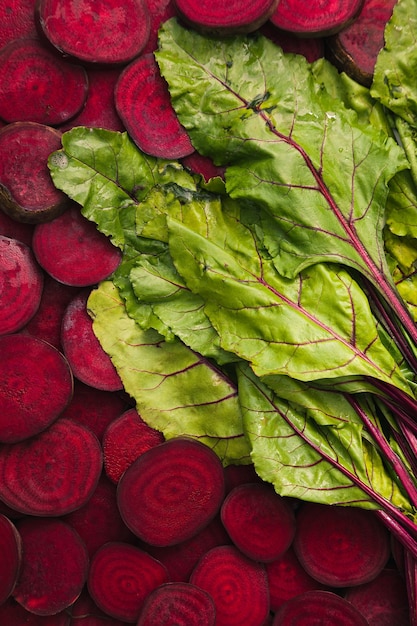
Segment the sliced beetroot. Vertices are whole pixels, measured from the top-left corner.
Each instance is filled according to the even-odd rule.
[[[247,33],[255,31],[270,18],[276,9],[279,0],[253,0],[249,2],[243,2],[239,0],[232,0],[225,4],[222,0],[175,0],[176,7],[179,15],[186,23],[197,29],[220,35],[224,34]]]
[[[0,50],[0,117],[7,122],[29,121],[52,126],[60,124],[74,116],[80,111],[85,102],[88,89],[88,82],[85,69],[81,66],[66,62],[46,47],[36,38],[22,38],[11,42]]]
[[[385,27],[391,16],[396,0],[366,0],[360,13],[352,24],[339,33],[326,40],[327,55],[335,66],[344,71],[356,81],[366,86],[371,86],[377,56],[384,45],[384,35]]]
[[[297,516],[297,530],[293,545],[298,558],[306,571],[319,582],[334,587],[346,587],[366,583],[376,577],[386,565],[390,555],[390,546],[389,533],[376,516],[371,512],[360,508],[329,506],[313,503],[305,503],[300,509]]]
[[[0,497],[9,506],[19,512],[34,516],[59,516],[77,509],[84,505],[93,494],[102,471],[102,460],[100,444],[91,431],[79,424],[60,418],[46,430],[30,439],[14,444],[4,444],[0,449]]]
[[[68,197],[55,187],[51,178],[47,163],[49,155],[61,147],[61,132],[49,126],[32,122],[17,122],[8,124],[0,130],[0,203],[3,211],[18,221],[33,223],[47,221],[62,213],[68,205]]]
[[[174,0],[145,0],[150,13],[150,32],[147,44],[142,51],[142,54],[153,52],[158,48],[158,33],[159,29],[163,23],[172,17],[176,17],[177,13]]]
[[[142,420],[136,409],[133,408],[126,411],[116,419],[109,424],[103,436],[103,441],[104,467],[107,475],[112,482],[117,484],[122,475],[131,464],[142,454],[154,446],[164,442],[164,437],[162,433],[152,428]]]
[[[148,7],[143,0],[108,0],[104,2],[97,0],[74,0],[69,3],[65,0],[40,0],[37,4],[37,18],[44,35],[55,48],[67,56],[73,57],[83,62],[103,65],[125,64],[140,54],[147,42],[150,30],[150,17]]]
[[[173,159],[184,157],[194,151],[193,147],[187,133],[180,123],[172,106],[167,85],[160,73],[159,68],[152,53],[140,56],[126,67],[121,74],[115,89],[115,104],[119,115],[125,127],[132,139],[143,152],[160,158]]]
[[[349,588],[345,595],[345,599],[355,606],[366,618],[370,626],[407,626],[410,622],[406,584],[404,579],[396,569],[384,569],[376,578],[369,582],[364,584]]]
[[[120,542],[114,542],[103,545],[93,556],[88,577],[88,590],[95,603],[109,616],[131,623],[136,623],[143,605],[149,594],[161,584],[168,582],[168,575],[165,567],[159,562],[144,551],[132,545]]]
[[[63,316],[61,332],[61,343],[65,354],[69,362],[75,377],[85,384],[104,391],[114,391],[121,390],[123,386],[120,378],[110,358],[101,346],[93,331],[92,321],[87,310],[87,302],[90,290],[85,289],[72,299]]]
[[[99,609],[89,594],[87,588],[84,588],[82,592],[73,605],[68,609],[68,613],[71,617],[71,626],[125,626],[126,623],[119,620],[111,619],[103,610]]]
[[[312,63],[320,58],[325,56],[325,38],[317,36],[313,37],[302,37],[291,32],[278,29],[270,20],[260,28],[260,32],[277,45],[286,53],[300,54],[306,58],[308,62]]]
[[[67,405],[72,397],[73,385],[72,373],[67,361],[61,352],[46,342],[27,335],[13,334],[0,337],[0,378],[2,382],[0,389],[0,442],[9,444],[23,441],[42,431],[55,421]]]
[[[9,0],[9,2],[3,2],[1,6],[0,35],[0,49],[10,42],[23,37],[37,37],[37,32],[36,23],[34,17],[34,4],[35,0]]]
[[[184,437],[178,437],[151,448],[130,465],[119,481],[118,488],[118,500],[120,512],[127,526],[142,540],[152,545],[169,546],[186,540],[195,535],[214,518],[220,508],[224,495],[224,479],[223,468],[217,455],[208,447],[196,440]]]
[[[1,557],[0,580],[0,605],[4,603],[11,595],[14,589],[18,579],[20,571],[22,558],[22,542],[21,537],[14,523],[7,517],[0,514],[0,551]]]
[[[35,226],[33,224],[18,222],[7,215],[0,207],[0,235],[19,240],[29,246],[31,246],[33,231]]]
[[[136,626],[172,626],[173,623],[177,626],[214,626],[216,622],[216,612],[212,597],[204,590],[190,583],[181,582],[167,583],[160,586],[149,595],[142,610]]]
[[[284,604],[275,614],[273,622],[273,626],[321,626],[325,624],[341,626],[369,626],[366,618],[350,603],[335,593],[328,591],[308,591],[293,598]]]
[[[229,492],[221,507],[221,519],[234,544],[247,556],[255,560],[265,562],[272,561],[284,553],[292,543],[295,533],[295,516],[292,508],[285,499],[278,495],[270,485],[257,483],[247,483],[236,487]]]
[[[37,225],[33,234],[32,247],[39,264],[56,280],[65,284],[78,287],[92,286],[110,276],[117,268],[121,260],[121,251],[111,243],[110,239],[96,229],[96,225],[83,216],[78,205],[71,203],[70,207],[62,214],[49,222]]]
[[[238,465],[232,464],[224,467],[225,483],[226,493],[228,493],[234,488],[242,484],[259,482],[263,482],[256,472],[253,464]]]
[[[13,597],[10,597],[7,601],[0,606],[0,624],[7,626],[71,626],[70,618],[66,610],[60,612],[52,616],[40,616],[28,611],[22,606],[15,601]],[[111,626],[107,623],[98,625],[96,626]]]
[[[280,0],[276,9],[270,19],[275,26],[283,30],[306,36],[328,36],[337,32],[350,25],[356,18],[360,12],[365,0],[311,0],[307,3],[303,0]]]
[[[16,332],[22,328],[36,313],[40,304],[43,290],[44,280],[43,274],[29,246],[18,240],[0,235],[0,335]]]
[[[193,153],[187,156],[182,159],[182,164],[193,172],[202,176],[206,182],[214,177],[224,178],[225,167],[215,165],[211,158],[200,154],[196,150]]]
[[[84,544],[76,532],[68,525],[61,520],[26,518],[18,522],[18,530],[22,539],[23,553],[22,565],[19,578],[13,593],[14,599],[27,610],[39,616],[55,615],[71,605],[81,593],[87,578],[89,562],[88,555]]]
[[[250,559],[244,555],[234,546],[219,546],[207,552],[200,560],[196,566],[190,578],[190,582],[207,591],[213,599],[216,610],[216,626],[261,626],[267,618],[269,611],[269,593],[265,566]]]

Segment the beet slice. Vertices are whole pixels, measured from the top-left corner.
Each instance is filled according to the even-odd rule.
[[[122,475],[131,464],[142,454],[154,446],[164,442],[164,437],[162,433],[152,428],[145,423],[138,413],[136,409],[132,408],[125,412],[109,424],[103,436],[103,444],[104,466],[106,474],[113,483],[117,484]]]
[[[32,438],[15,444],[4,444],[0,449],[0,496],[5,503],[18,511],[29,515],[50,517],[63,515],[83,506],[93,494],[101,474],[102,466],[101,448],[96,437],[85,427],[60,417],[47,430]]]
[[[194,173],[201,175],[206,182],[215,177],[219,177],[223,179],[226,167],[215,165],[211,158],[200,154],[196,150],[193,153],[187,156],[182,159],[182,164]]]
[[[117,64],[125,64],[140,54],[147,42],[150,30],[150,17],[148,8],[144,0],[108,0],[104,2],[97,0],[73,0],[69,3],[65,0],[38,0],[36,16],[44,35],[55,48],[64,54],[87,63],[110,65]]]
[[[34,224],[31,224],[19,222],[13,219],[0,208],[0,235],[19,240],[20,241],[31,247],[32,237],[34,228]]]
[[[258,561],[266,562],[275,560],[287,550],[292,543],[295,533],[295,518],[292,508],[285,499],[278,495],[270,485],[257,483],[247,483],[234,488],[226,497],[221,508],[221,519],[234,544],[247,556]]]
[[[319,582],[336,588],[356,585],[368,582],[377,576],[385,566],[390,556],[390,543],[388,531],[372,512],[357,508],[349,507],[328,506],[314,503],[306,503],[300,509],[297,516],[297,530],[293,545],[298,558],[306,571]]]
[[[172,106],[167,84],[161,75],[153,54],[150,53],[139,57],[127,66],[121,74],[115,88],[115,101],[116,109],[125,127],[132,139],[142,151],[153,156],[168,159],[178,159],[192,153],[194,149],[186,131],[180,123]]]
[[[89,594],[87,589],[85,587],[82,592],[73,605],[68,610],[68,612],[71,616],[71,626],[125,626],[126,623],[119,620],[112,619],[100,609],[97,606]]]
[[[117,268],[121,261],[121,251],[111,243],[110,239],[96,229],[96,225],[83,216],[78,205],[71,203],[70,207],[61,215],[49,222],[37,225],[33,233],[32,248],[38,262],[48,274],[58,281],[68,285],[79,287],[91,286],[109,277]]]
[[[238,465],[231,464],[225,467],[224,469],[226,493],[229,493],[233,489],[242,484],[253,483],[257,482],[261,483],[263,482],[256,472],[254,465],[252,464]]]
[[[123,542],[112,542],[104,545],[98,550],[92,558],[88,578],[88,590],[95,603],[108,615],[129,623],[136,623],[144,603],[149,594],[161,584],[168,582],[168,575],[165,567],[159,562],[144,551],[137,547]]]
[[[66,610],[52,616],[40,616],[28,611],[11,597],[4,604],[0,605],[0,624],[7,626],[71,626],[70,618]],[[111,626],[108,623],[99,625],[97,626]]]
[[[232,0],[226,3],[221,0],[174,0],[179,15],[184,21],[196,29],[219,35],[225,34],[248,33],[255,31],[270,18],[277,8],[278,0],[253,0],[249,2],[242,2],[242,0]]]
[[[308,591],[293,598],[284,604],[275,614],[273,622],[273,626],[301,626],[305,625],[312,626],[321,626],[325,624],[341,626],[369,626],[367,620],[354,606],[334,592],[317,590],[319,591]]]
[[[49,126],[32,122],[16,122],[5,125],[0,131],[0,202],[2,210],[16,220],[29,223],[35,223],[47,221],[62,213],[68,205],[68,197],[55,187],[51,178],[47,163],[49,155],[61,147],[61,132]]]
[[[71,399],[73,390],[73,380],[70,368],[62,353],[45,341],[26,335],[13,334],[0,337],[0,377],[2,381],[0,388],[0,442],[10,444],[23,441],[44,430],[58,418]]]
[[[153,52],[158,48],[158,32],[162,24],[170,18],[177,16],[177,12],[174,0],[146,0],[146,3],[150,12],[150,32],[147,44],[142,51],[142,54]]]
[[[207,552],[200,560],[196,566],[190,578],[190,582],[207,591],[213,599],[216,610],[216,626],[259,626],[263,624],[269,614],[269,599],[268,586],[265,566],[250,559],[244,555],[234,546],[219,546]]]
[[[0,20],[0,49],[10,42],[23,37],[37,37],[37,32],[36,23],[34,17],[34,0],[10,0],[7,2],[3,2],[1,7]]]
[[[68,63],[47,49],[37,38],[22,38],[11,42],[0,50],[0,117],[7,122],[29,121],[52,126],[62,123],[74,116],[81,110],[87,97],[88,83],[86,71],[82,66]]]
[[[30,248],[21,241],[0,235],[0,335],[16,332],[22,328],[36,313],[40,304],[43,290],[44,280],[43,274],[34,257]]]
[[[170,626],[174,624],[178,626],[214,626],[216,622],[216,612],[213,600],[207,592],[196,586],[185,582],[172,582],[161,585],[148,596],[140,615],[137,626]]]
[[[307,3],[303,0],[280,0],[276,9],[270,19],[275,26],[283,30],[306,36],[328,36],[337,32],[349,26],[356,18],[359,15],[365,0],[311,0]]]
[[[397,0],[366,0],[359,15],[351,25],[326,40],[326,55],[337,68],[345,72],[356,81],[368,87],[371,85],[377,56],[384,45],[384,35],[385,27],[391,16]]]
[[[12,596],[27,610],[38,615],[55,615],[71,605],[81,593],[87,578],[89,562],[87,551],[82,541],[76,532],[68,525],[61,520],[26,518],[16,524],[22,540],[23,552],[22,566],[19,578]]]
[[[224,479],[223,468],[219,459],[212,449],[192,438],[178,437],[153,447],[143,454],[126,470],[118,484],[118,504],[123,519],[132,532],[144,541],[152,545],[167,546],[179,543],[195,535],[214,518],[220,508],[224,495]]]
[[[0,580],[0,605],[4,603],[11,595],[14,589],[18,579],[20,571],[22,558],[22,542],[21,537],[14,523],[4,515],[0,515],[0,551],[1,557]]]
[[[87,302],[90,291],[87,287],[75,296],[67,307],[62,320],[61,339],[64,353],[69,362],[75,377],[85,384],[104,391],[117,391],[123,388],[122,382],[110,358],[103,349],[94,333],[91,319],[87,310]]]

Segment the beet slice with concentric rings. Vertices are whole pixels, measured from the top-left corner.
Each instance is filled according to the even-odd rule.
[[[308,591],[293,598],[284,604],[275,614],[272,624],[272,626],[321,626],[325,624],[341,626],[369,626],[367,619],[351,604],[346,600],[333,592],[319,590],[317,591]]]
[[[16,239],[0,235],[0,335],[13,333],[23,328],[36,313],[40,304],[43,290],[44,280],[43,274],[29,246]]]
[[[21,537],[14,523],[8,517],[0,514],[0,551],[1,557],[0,580],[0,605],[4,603],[11,595],[14,589],[18,579],[21,567],[22,555],[22,542]]]
[[[0,386],[0,442],[10,444],[23,441],[41,432],[56,420],[71,400],[73,391],[73,379],[71,370],[67,361],[61,352],[45,341],[23,334],[0,336],[0,378],[2,382]]]
[[[389,534],[385,527],[371,511],[352,507],[330,506],[313,503],[304,503],[297,514],[297,529],[293,544],[297,556],[307,573],[320,582],[335,588],[352,586],[368,582],[377,576],[385,566],[390,556],[390,543]]]
[[[270,18],[272,23],[278,28],[304,36],[328,36],[340,31],[344,28],[348,27],[356,18],[360,12],[364,4],[364,0],[311,0],[307,3],[303,0],[280,0],[276,9]]]
[[[156,446],[143,453],[137,460],[133,462],[120,479],[118,486],[118,504],[123,519],[132,532],[148,544],[159,546],[167,546],[182,542],[196,534],[211,521],[219,510],[224,496],[224,477],[223,468],[219,459],[212,449],[196,440],[185,437],[177,437]]]
[[[5,444],[0,447],[0,498],[9,506],[19,512],[34,516],[59,516],[77,509],[86,503],[94,492],[102,471],[102,455],[100,445],[95,435],[86,427],[63,418],[59,418],[49,428],[38,435],[19,443]]]
[[[207,592],[196,586],[186,582],[170,582],[160,586],[149,595],[142,610],[136,626],[161,626],[171,624],[178,626],[214,626],[216,622],[216,613],[213,600]],[[169,615],[169,622],[166,620]]]
[[[253,0],[249,2],[242,2],[242,0],[231,0],[226,3],[221,0],[175,0],[175,4],[178,14],[184,21],[196,29],[209,32],[218,35],[253,32],[266,22],[276,9],[279,0]]]
[[[13,593],[14,599],[27,610],[37,615],[44,616],[55,615],[73,604],[80,594],[87,579],[89,561],[86,548],[78,534],[67,524],[61,520],[26,518],[17,522],[17,527],[22,540],[23,554],[21,572]]]
[[[216,610],[216,626],[260,626],[265,622],[269,613],[269,595],[267,578],[264,564],[256,562],[242,554],[235,546],[227,545],[213,548],[206,553],[199,561],[193,571],[190,578],[191,583],[207,591],[213,599]]]
[[[110,542],[103,545],[94,555],[91,561],[87,584],[89,593],[96,605],[108,615],[129,623],[136,623],[144,603],[149,594],[155,589],[168,581],[168,574],[166,568],[158,561],[136,546],[121,542]]]

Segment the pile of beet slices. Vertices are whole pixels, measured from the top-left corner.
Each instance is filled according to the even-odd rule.
[[[182,437],[167,441],[141,419],[111,362],[96,339],[86,307],[89,292],[119,266],[121,253],[81,215],[80,209],[53,186],[47,166],[48,155],[60,147],[62,132],[79,125],[127,132],[143,151],[158,157],[178,159],[191,170],[209,178],[223,172],[196,152],[175,115],[153,55],[159,26],[174,15],[190,27],[219,37],[259,30],[287,51],[304,54],[310,62],[325,55],[359,82],[368,86],[394,2],[390,0],[228,0],[15,0],[0,1],[0,622],[3,626],[263,626],[272,625],[409,626],[409,615],[401,549],[371,511],[312,504],[281,497],[257,477],[252,466],[223,466],[213,451],[197,441]]]

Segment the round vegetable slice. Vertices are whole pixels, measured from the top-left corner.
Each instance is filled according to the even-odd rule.
[[[142,550],[132,545],[121,542],[111,542],[102,546],[92,558],[87,582],[90,595],[97,605],[108,615],[129,623],[136,623],[144,603],[149,594],[155,589],[168,581],[168,575],[165,567],[158,561]]]
[[[229,493],[221,506],[221,519],[234,544],[246,555],[255,560],[265,562],[272,561],[284,553],[290,546],[295,534],[295,518],[292,508],[286,500],[277,494],[270,485],[258,483],[247,483],[234,488]]]
[[[31,249],[24,243],[15,239],[0,235],[0,335],[16,332],[22,328],[36,313],[40,305],[44,283],[43,273],[36,261]]]
[[[37,18],[44,35],[60,52],[88,63],[111,65],[128,63],[132,59],[140,54],[148,40],[150,31],[150,17],[148,8],[144,0],[82,0],[39,0],[37,7]]]
[[[265,566],[250,559],[244,555],[234,546],[219,546],[207,552],[199,561],[190,577],[190,582],[207,591],[213,599],[216,610],[216,626],[259,626],[263,624],[269,614],[269,599],[268,586]]]
[[[8,517],[0,514],[0,551],[1,557],[0,580],[0,605],[4,603],[9,598],[13,591],[17,582],[20,572],[22,556],[22,542],[21,537],[16,527]]]
[[[216,613],[213,600],[209,594],[191,583],[179,582],[162,584],[147,597],[136,626],[170,626],[174,625],[179,626],[213,626],[216,622]]]
[[[297,530],[293,544],[297,556],[305,570],[318,581],[333,587],[346,587],[365,583],[376,577],[385,566],[390,555],[390,546],[389,533],[373,513],[360,508],[329,506],[313,503],[305,503],[297,514]]]
[[[2,445],[0,449],[0,498],[9,506],[19,512],[34,516],[59,516],[77,509],[86,503],[93,493],[99,480],[102,468],[102,457],[100,444],[94,434],[83,426],[61,417],[42,433],[19,443]]]
[[[60,520],[26,518],[17,523],[18,530],[22,538],[23,556],[20,576],[13,593],[15,600],[30,612],[41,616],[54,615],[68,607],[75,601],[80,594],[86,582],[89,562],[87,551],[80,537],[69,525]]]
[[[270,19],[275,26],[281,29],[302,35],[317,36],[328,36],[337,32],[345,28],[354,21],[360,12],[365,0],[311,0],[307,3],[303,0],[280,0],[276,9]]]
[[[73,379],[69,364],[61,352],[43,340],[22,334],[0,336],[0,377],[2,382],[0,386],[0,442],[10,444],[23,441],[41,432],[56,420],[71,400],[73,389]]]
[[[276,9],[279,0],[253,0],[247,3],[240,0],[232,0],[225,4],[222,0],[175,0],[175,5],[180,17],[186,22],[197,29],[220,35],[224,34],[245,33],[253,32],[266,22]]]
[[[364,616],[351,604],[346,600],[331,591],[308,591],[293,598],[284,604],[275,614],[272,626],[321,626],[325,624],[341,626],[369,626],[368,622]]]
[[[222,465],[218,457],[210,448],[192,438],[178,437],[158,445],[143,453],[125,472],[118,484],[118,503],[122,518],[135,535],[152,545],[167,546],[182,542],[196,534],[211,521],[219,510],[224,496],[224,477]]]

